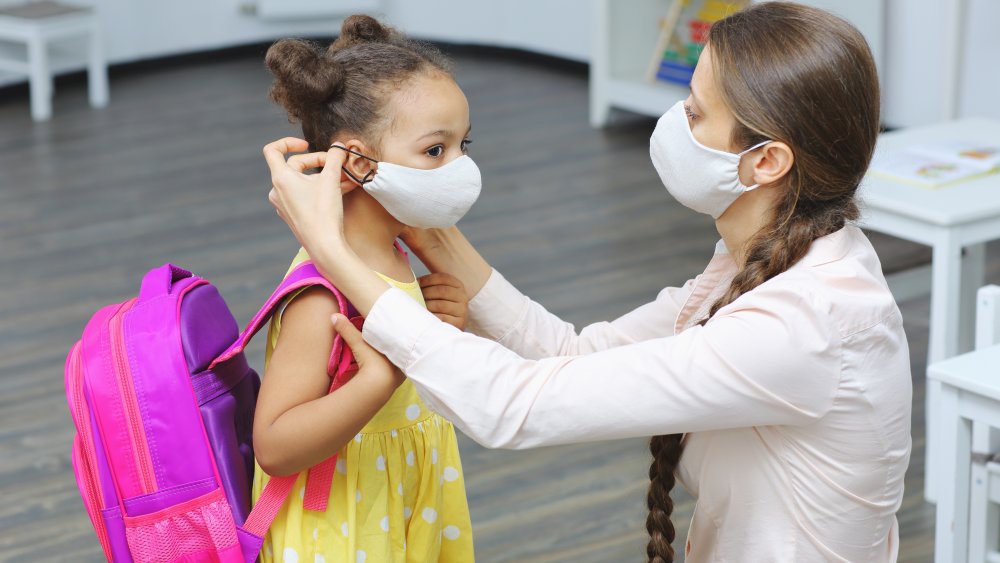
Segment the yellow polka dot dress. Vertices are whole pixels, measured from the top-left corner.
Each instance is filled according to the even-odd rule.
[[[396,391],[388,402],[362,430],[339,454],[326,512],[316,512],[303,508],[306,473],[300,475],[287,502],[279,512],[266,536],[260,559],[263,563],[364,562],[474,562],[472,531],[455,431],[451,423],[429,409],[420,399],[411,382],[406,381]],[[280,330],[280,315],[276,315],[269,328],[265,365],[269,360]],[[424,304],[418,283],[399,282],[382,276],[390,283],[406,292],[418,302]],[[256,503],[269,478],[257,465],[252,496]],[[292,264],[292,268],[308,258],[302,250]]]

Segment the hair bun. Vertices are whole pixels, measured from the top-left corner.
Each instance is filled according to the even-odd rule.
[[[330,101],[342,95],[344,90],[344,72],[340,65],[313,43],[296,39],[283,39],[270,46],[265,58],[265,64],[275,77],[270,96],[276,102],[285,107],[291,117],[301,120],[319,105]]]
[[[393,34],[392,28],[385,26],[376,19],[370,16],[362,14],[355,14],[346,18],[342,25],[340,38],[334,43],[334,48],[341,48],[361,43],[386,42],[392,38]]]

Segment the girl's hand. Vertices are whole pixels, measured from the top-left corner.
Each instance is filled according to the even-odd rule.
[[[460,330],[464,330],[467,318],[469,298],[464,285],[457,277],[447,273],[440,272],[422,276],[419,280],[421,288],[428,310],[443,321],[452,325]]]
[[[303,246],[309,251],[315,246],[326,242],[343,243],[343,205],[341,187],[341,169],[347,153],[341,150],[296,155],[285,160],[289,152],[302,152],[308,149],[308,143],[301,139],[289,137],[267,144],[262,151],[271,173],[272,188],[269,194],[269,200]],[[308,175],[303,172],[322,167],[321,173]],[[335,240],[327,241],[332,236]]]
[[[340,314],[334,314],[331,319],[335,330],[350,348],[358,365],[358,371],[354,378],[366,380],[378,385],[385,385],[393,389],[405,382],[405,375],[382,355],[364,340],[360,331],[344,316]]]

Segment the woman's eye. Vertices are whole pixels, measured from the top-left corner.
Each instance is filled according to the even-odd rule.
[[[444,148],[442,145],[436,145],[426,150],[424,153],[433,158],[439,157],[443,154]]]
[[[473,143],[472,139],[464,139],[461,144],[461,149],[463,153],[468,152],[468,147]]]

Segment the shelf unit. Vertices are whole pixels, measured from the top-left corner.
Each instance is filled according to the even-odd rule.
[[[593,127],[602,127],[609,123],[613,109],[622,109],[645,115],[660,116],[676,101],[687,98],[688,86],[660,81],[652,83],[645,80],[644,75],[657,39],[659,20],[665,15],[672,0],[593,0],[593,30],[590,78],[590,120]],[[884,32],[884,0],[810,0],[804,3],[832,11],[849,20],[861,30],[870,44],[877,63],[880,67]]]

